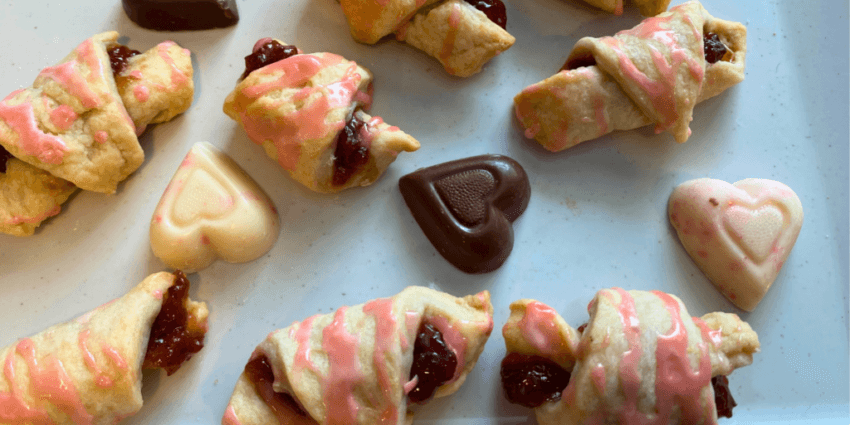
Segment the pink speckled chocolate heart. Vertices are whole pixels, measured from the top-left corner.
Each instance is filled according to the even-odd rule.
[[[784,184],[775,181],[759,179],[747,179],[731,184],[718,180],[704,178],[685,182],[676,188],[670,198],[668,206],[669,218],[682,244],[697,265],[722,293],[737,306],[745,310],[752,311],[762,299],[776,278],[797,239],[803,220],[802,204],[796,194]]]

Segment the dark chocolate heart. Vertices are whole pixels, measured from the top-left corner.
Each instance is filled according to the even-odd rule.
[[[530,197],[530,186],[528,178],[522,166],[512,159],[502,155],[484,155],[449,162],[418,170],[401,178],[399,182],[400,190],[411,212],[427,237],[444,258],[461,270],[468,273],[483,273],[495,270],[503,264],[512,250],[513,244],[513,232],[512,223],[527,207]]]
[[[197,30],[226,27],[237,24],[239,18],[236,0],[122,0],[122,4],[126,14],[132,21],[144,28],[168,31]]]

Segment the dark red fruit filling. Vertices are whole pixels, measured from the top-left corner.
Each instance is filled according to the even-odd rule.
[[[192,321],[187,309],[188,293],[190,282],[180,270],[174,272],[175,279],[173,284],[163,296],[164,298],[161,309],[153,324],[143,364],[144,368],[162,368],[170,375],[177,371],[182,364],[203,348],[203,341],[206,330]]]
[[[274,40],[270,40],[257,48],[249,55],[245,57],[246,68],[240,79],[246,78],[252,72],[265,66],[288,58],[297,54],[298,52],[296,47],[291,45],[284,45]]]
[[[581,325],[577,328],[577,330],[580,334],[581,333],[585,330],[588,325],[588,323],[585,323]]]
[[[348,180],[368,162],[369,151],[369,147],[361,137],[361,131],[365,123],[355,113],[345,126],[338,136],[334,156],[334,171],[332,179],[332,185],[337,186],[345,184]]]
[[[418,378],[417,385],[409,394],[410,401],[414,403],[420,403],[432,397],[437,387],[451,380],[454,376],[458,363],[455,353],[447,347],[441,333],[433,325],[425,324],[420,326],[414,348],[414,357],[409,379]]]
[[[307,418],[307,414],[298,404],[290,394],[275,392],[273,388],[274,378],[273,371],[268,359],[265,355],[260,355],[250,360],[245,367],[245,372],[248,378],[253,384],[258,393],[272,410],[278,418],[286,418],[290,417],[294,414]],[[281,423],[288,423],[288,422],[281,420]]]
[[[728,378],[723,375],[719,375],[712,378],[711,382],[714,390],[716,408],[718,417],[724,417],[731,418],[733,409],[737,404],[732,396],[728,384],[729,386]]]
[[[506,14],[506,9],[504,3],[500,0],[465,0],[465,1],[484,13],[489,19],[504,29],[506,29],[506,23],[507,19]]]
[[[542,357],[525,355],[517,353],[511,353],[501,362],[501,374],[502,384],[506,397],[510,402],[531,408],[536,407],[547,401],[560,400],[562,391],[568,386],[571,374],[556,363]]]
[[[0,147],[0,173],[5,173],[6,171],[6,164],[9,159],[13,158],[13,157],[1,144]]]
[[[123,45],[112,45],[107,50],[110,60],[111,67],[114,75],[120,75],[126,67],[130,58],[139,54],[141,52],[129,48]]]
[[[708,33],[704,35],[704,54],[707,62],[713,64],[723,59],[727,52],[727,48],[720,40],[716,33]]]

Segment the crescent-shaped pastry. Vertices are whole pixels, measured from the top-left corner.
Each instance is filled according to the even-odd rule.
[[[331,314],[317,315],[272,333],[256,348],[238,381],[222,421],[223,425],[296,424],[410,424],[413,414],[407,409],[410,403],[426,403],[432,396],[441,397],[454,393],[462,384],[474,366],[492,330],[492,308],[487,291],[461,298],[423,287],[410,287],[393,297],[378,299],[360,305],[342,308]]]
[[[488,61],[511,47],[516,39],[506,31],[506,19],[505,7],[501,0],[476,1],[452,0],[339,0],[354,38],[358,42],[373,44],[388,35],[395,33],[398,40],[403,41],[423,51],[439,60],[449,74],[461,77],[467,77],[479,72]],[[479,4],[480,9],[472,4]]]
[[[246,62],[248,68],[244,77],[226,99],[223,109],[226,114],[241,124],[251,140],[263,146],[268,156],[277,161],[298,182],[317,192],[330,193],[353,187],[370,185],[384,172],[400,152],[412,152],[419,148],[419,142],[396,127],[385,124],[381,118],[368,115],[365,111],[371,104],[372,73],[354,62],[332,53],[303,54],[294,47],[270,38],[258,40]]]
[[[188,109],[192,101],[194,90],[192,79],[193,70],[189,51],[167,40],[141,54],[115,42],[107,44],[107,53],[120,98],[139,135],[150,124],[165,122]],[[17,159],[0,144],[0,232],[20,236],[31,236],[37,227],[46,219],[59,213],[62,205],[78,188],[73,184],[38,167]],[[79,118],[70,106],[63,104],[50,107],[46,110],[49,122],[60,129],[67,128],[71,132]],[[42,93],[42,105],[49,105],[51,101],[47,93]]]
[[[695,104],[714,96],[743,80],[746,50],[746,29],[742,24],[713,18],[698,1],[690,1],[656,17],[646,19],[633,29],[621,32],[612,37],[595,38],[586,37],[579,40],[560,72],[545,80],[527,87],[514,98],[516,116],[524,128],[526,137],[534,138],[550,151],[559,151],[617,130],[630,130],[654,123],[657,134],[668,130],[680,144],[685,142],[691,134],[689,127]]]
[[[735,403],[728,391],[726,376],[738,368],[752,363],[752,356],[760,347],[757,334],[734,314],[714,312],[692,319],[684,305],[676,296],[658,291],[630,291],[614,288],[599,291],[589,305],[590,321],[576,330],[569,325],[551,308],[537,301],[525,299],[512,303],[510,317],[503,329],[508,354],[502,364],[502,384],[510,401],[534,408],[540,425],[565,425],[599,423],[640,424],[716,424],[718,415],[729,416]]]
[[[188,300],[189,282],[180,271],[174,274],[162,272],[150,276],[124,296],[66,323],[55,326],[0,350],[3,372],[0,378],[0,424],[111,425],[137,412],[143,405],[141,390],[143,368],[163,368],[170,375],[203,346],[203,339],[206,332],[208,311],[206,304]]]

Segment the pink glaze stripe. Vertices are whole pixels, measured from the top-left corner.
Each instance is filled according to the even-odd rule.
[[[61,131],[66,131],[71,127],[78,116],[70,106],[66,105],[61,105],[51,111],[50,116],[51,122],[55,127]]]
[[[557,324],[558,313],[550,307],[538,301],[535,301],[528,304],[522,318],[517,324],[525,340],[542,355],[556,361],[564,361],[572,350],[572,347],[567,347],[559,331]]]
[[[54,423],[45,409],[36,406],[32,407],[25,402],[23,393],[23,389],[16,385],[15,362],[15,350],[10,348],[4,362],[4,376],[10,387],[11,393],[0,391],[0,420],[11,425],[22,425],[31,423],[40,424],[49,424]]]
[[[618,294],[620,299],[617,306],[623,331],[629,350],[624,353],[619,366],[619,376],[622,389],[625,396],[625,404],[619,416],[621,423],[634,424],[642,422],[642,416],[638,410],[637,403],[641,380],[641,375],[639,371],[639,364],[643,349],[640,338],[641,333],[639,321],[634,300],[630,294],[621,288],[614,288],[613,291]],[[616,296],[611,292],[603,292],[613,302]]]
[[[453,7],[448,19],[449,30],[444,41],[439,57],[439,58],[445,65],[448,69],[448,64],[445,64],[451,56],[454,50],[457,34],[462,12],[460,4],[454,2]]]
[[[657,291],[652,292],[662,300],[672,322],[670,334],[658,335],[656,353],[656,374],[655,391],[657,399],[658,418],[657,423],[667,424],[677,405],[681,411],[681,422],[686,423],[700,423],[707,419],[704,415],[706,411],[703,405],[704,402],[711,405],[711,411],[715,410],[713,397],[703,397],[704,391],[711,382],[711,362],[705,342],[699,344],[700,354],[698,369],[692,370],[688,349],[688,333],[682,318],[679,303],[668,294]]]
[[[86,329],[79,334],[78,343],[80,349],[83,355],[83,359],[87,367],[94,377],[96,385],[102,388],[107,388],[113,385],[112,379],[105,375],[98,365],[94,356],[89,347],[88,342],[90,335],[90,330]]]
[[[358,352],[359,342],[357,336],[350,333],[345,329],[345,313],[349,308],[343,307],[335,312],[332,322],[322,330],[322,348],[326,351],[329,365],[328,372],[322,381],[324,397],[324,404],[327,410],[326,421],[327,425],[347,425],[357,423],[357,417],[360,407],[354,395],[355,386],[363,379],[359,364],[358,357],[351,354]]]
[[[425,317],[425,322],[429,323],[436,327],[442,334],[444,342],[453,352],[457,359],[457,366],[453,378],[442,385],[447,385],[457,380],[464,369],[466,364],[466,351],[468,347],[468,340],[454,325],[445,318],[440,316]]]
[[[398,406],[394,403],[393,386],[390,380],[390,373],[387,368],[385,360],[393,350],[398,332],[398,326],[393,311],[393,299],[377,299],[364,305],[363,312],[373,317],[375,321],[375,336],[373,356],[373,366],[377,374],[379,385],[381,389],[380,399],[373,403],[376,408],[382,411],[380,415],[379,424],[392,425],[398,423]],[[401,375],[402,382],[406,381],[406,377]]]
[[[176,65],[168,50],[177,43],[170,41],[166,41],[157,45],[157,51],[161,58],[168,64],[171,69],[171,83],[173,87],[188,83],[188,78]]]
[[[33,398],[47,400],[60,411],[68,415],[73,422],[78,425],[92,425],[94,419],[92,415],[87,412],[72,381],[65,371],[63,365],[57,358],[48,356],[44,360],[44,365],[37,359],[33,340],[25,339],[17,343],[16,350],[19,355],[23,357],[29,368],[30,385]]]
[[[297,344],[297,348],[292,362],[293,375],[292,379],[299,380],[300,376],[304,369],[315,371],[316,370],[310,358],[311,351],[310,344],[310,335],[312,331],[312,324],[317,316],[311,316],[300,323],[296,329],[292,329],[289,336],[294,339]]]
[[[134,95],[137,101],[145,103],[149,98],[149,88],[140,82],[139,84],[134,87],[133,90]]]
[[[46,219],[53,216],[59,214],[61,207],[57,205],[49,211],[32,217],[14,216],[9,219],[7,223],[11,225],[28,224],[36,224],[40,223]]]
[[[232,405],[228,405],[222,420],[222,425],[242,425],[237,416]]]
[[[38,127],[34,114],[32,106],[27,103],[11,106],[6,102],[21,91],[16,91],[0,103],[0,117],[18,136],[17,144],[26,154],[37,157],[40,162],[52,164],[62,164],[65,153],[68,149],[65,143],[59,137],[42,132]]]

